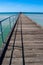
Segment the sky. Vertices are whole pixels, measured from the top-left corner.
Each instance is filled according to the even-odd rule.
[[[43,12],[43,0],[0,0],[0,12]]]

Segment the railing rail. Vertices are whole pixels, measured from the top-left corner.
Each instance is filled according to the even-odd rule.
[[[0,22],[2,22],[8,19],[9,18],[10,18],[16,15],[11,15],[13,16],[10,16],[1,20]]]
[[[11,30],[14,24],[15,24],[15,20],[17,19],[19,13],[17,14],[15,16],[15,14],[4,19],[0,21],[0,34],[1,42],[0,43],[5,43],[5,40],[8,35],[8,34]],[[7,30],[8,28],[8,32]]]

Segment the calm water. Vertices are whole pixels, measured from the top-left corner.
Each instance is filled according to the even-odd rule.
[[[42,26],[43,26],[43,14],[24,14],[27,16],[35,22]],[[10,16],[14,14],[0,14],[0,21],[4,19],[5,18],[9,17]],[[4,31],[5,35],[6,37],[9,30],[9,26],[6,28],[6,31]],[[3,27],[4,29],[6,25],[10,25],[9,24],[8,22],[7,24],[7,20],[5,24],[3,22]],[[2,40],[0,35],[0,48],[2,45]],[[0,33],[1,35],[1,31]]]
[[[35,22],[41,26],[43,26],[43,14],[26,14],[26,16],[27,16]]]

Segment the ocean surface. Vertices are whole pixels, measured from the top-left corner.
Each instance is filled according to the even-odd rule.
[[[38,14],[33,13],[31,14],[27,13],[29,14],[23,14],[29,17],[31,19],[38,24],[43,27],[43,14],[38,13],[40,14],[36,13]],[[9,24],[9,20],[8,20],[2,23],[3,28],[2,26],[4,33],[4,40],[6,38],[10,29]],[[9,13],[11,14],[0,14],[0,21],[10,16],[15,15],[13,14]],[[1,33],[0,31],[0,48],[2,46],[2,42]]]
[[[27,16],[35,22],[41,26],[43,26],[43,14],[26,14],[26,16]]]

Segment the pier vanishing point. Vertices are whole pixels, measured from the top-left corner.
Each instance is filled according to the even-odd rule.
[[[43,65],[43,28],[36,23],[31,20],[31,19],[24,15],[25,14],[20,13],[18,16],[18,17],[15,24],[14,25],[8,38],[5,46],[0,58],[0,65]]]

